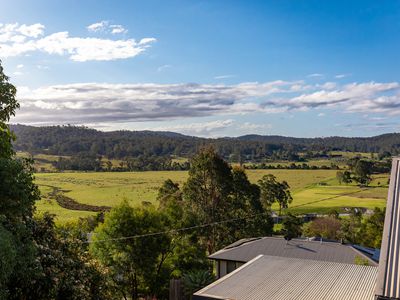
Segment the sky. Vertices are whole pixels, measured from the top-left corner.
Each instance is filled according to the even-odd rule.
[[[191,135],[209,137],[238,136],[247,134],[280,135],[302,137],[351,136],[371,136],[400,130],[400,1],[324,1],[316,0],[244,1],[200,0],[173,1],[138,1],[64,0],[6,1],[0,0],[0,57],[5,72],[18,90],[17,94],[21,107],[11,122],[39,126],[66,124],[83,125],[101,130],[146,130],[171,131]]]

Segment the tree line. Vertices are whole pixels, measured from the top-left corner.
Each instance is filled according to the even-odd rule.
[[[151,156],[141,155],[137,157],[127,158],[123,160],[119,161],[117,165],[113,165],[112,161],[108,160],[103,160],[102,156],[79,154],[70,158],[59,157],[58,161],[53,161],[52,164],[57,170],[61,171],[68,170],[91,171],[113,171],[117,172],[132,171],[168,171],[189,170],[189,161],[180,162],[174,161],[171,158],[163,156]]]
[[[358,157],[354,157],[347,161],[347,170],[337,172],[336,177],[340,185],[341,183],[348,184],[354,181],[361,186],[368,186],[372,180],[372,174],[383,173],[389,173],[391,169],[391,159],[375,160],[369,160],[362,158]],[[377,183],[380,185],[380,182]]]
[[[211,144],[220,156],[231,162],[262,162],[267,159],[274,160],[283,160],[301,162],[308,158],[327,157],[327,152],[334,151],[366,152],[377,153],[381,156],[388,155],[396,155],[400,153],[400,134],[394,133],[366,138],[329,137],[325,138],[296,138],[276,136],[264,136],[252,135],[235,138],[226,138],[210,139],[187,136],[175,133],[167,132],[135,131],[125,131],[103,132],[80,126],[59,126],[37,127],[21,125],[11,125],[12,129],[18,138],[14,143],[14,148],[18,151],[25,151],[33,154],[38,153],[44,153],[63,156],[75,156],[79,154],[108,157],[110,159],[122,159],[143,156],[191,157],[201,148]],[[306,153],[301,157],[299,153]]]

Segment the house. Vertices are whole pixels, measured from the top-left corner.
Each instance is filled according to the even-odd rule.
[[[209,257],[216,261],[218,280],[193,294],[193,300],[227,299],[232,300],[268,299],[273,300],[283,299],[310,300],[316,299],[365,300],[400,300],[400,158],[393,158],[392,167],[382,243],[379,255],[379,264],[377,264],[378,251],[357,246],[336,243],[312,241],[298,239],[287,242],[278,238],[262,238],[241,240],[213,254]],[[359,265],[355,263],[356,257],[360,257],[370,265]]]
[[[294,258],[260,255],[227,275],[194,294],[192,300],[228,299],[267,299],[271,300],[286,299],[306,300],[317,299],[360,300],[374,300],[374,291],[378,270],[377,266],[368,266]]]
[[[287,241],[281,237],[261,237],[263,238],[242,239],[209,256],[209,258],[215,261],[215,266],[217,278],[222,277],[255,258],[260,255],[264,255],[276,257],[281,257],[313,260],[317,261],[332,262],[351,264],[356,264],[362,262],[367,263],[372,266],[378,266],[378,253],[371,249],[330,241],[306,239],[294,239]]]

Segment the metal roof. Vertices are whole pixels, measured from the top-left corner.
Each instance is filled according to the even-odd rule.
[[[365,300],[374,299],[374,291],[378,269],[374,266],[366,266],[329,262],[260,255],[251,261],[194,294],[192,300],[220,299],[248,300],[252,299],[287,300],[293,299],[300,300],[326,299],[355,300]]]
[[[348,244],[343,244],[336,242],[331,242],[309,241],[305,239],[294,239],[287,242],[283,238],[277,237],[265,237],[258,239],[244,240],[240,240],[233,244],[209,256],[210,259],[221,260],[227,260],[243,262],[247,262],[259,255],[265,255],[314,260],[354,264],[357,257],[368,259],[370,265],[376,266],[378,264],[368,256]]]

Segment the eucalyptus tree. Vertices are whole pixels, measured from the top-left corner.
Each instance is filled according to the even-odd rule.
[[[261,192],[261,200],[264,205],[269,208],[271,207],[273,203],[277,202],[279,206],[279,215],[281,215],[282,209],[286,209],[292,201],[293,199],[290,192],[290,186],[286,181],[278,182],[276,177],[271,174],[267,174],[262,177],[258,182]]]

